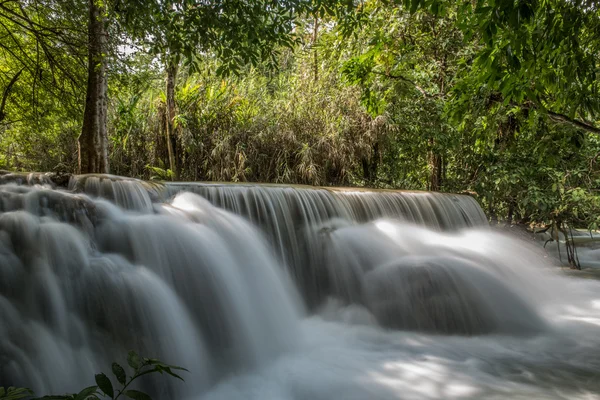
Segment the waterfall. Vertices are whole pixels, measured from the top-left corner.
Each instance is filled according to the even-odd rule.
[[[326,269],[335,296],[349,303],[362,304],[374,315],[381,325],[398,329],[467,334],[477,334],[493,332],[522,333],[533,332],[543,329],[544,323],[535,310],[514,288],[515,282],[522,276],[511,271],[510,260],[500,258],[495,259],[477,251],[477,242],[475,237],[470,241],[457,242],[453,237],[417,227],[390,221],[379,220],[371,224],[339,229],[322,238],[325,250],[322,262]]]
[[[183,384],[159,375],[138,383],[156,399],[343,399],[532,398],[581,398],[600,390],[596,377],[600,364],[596,326],[600,326],[600,283],[561,277],[545,262],[543,253],[491,229],[475,200],[468,196],[437,193],[272,185],[149,182],[107,175],[73,176],[67,188],[58,187],[46,174],[2,175],[0,181],[0,386],[28,386],[41,395],[74,392],[93,383],[94,373],[109,372],[113,360],[124,364],[128,349],[189,369]]]
[[[71,179],[70,187],[75,191],[109,199],[121,207],[147,212],[152,211],[152,199],[164,201],[182,192],[198,194],[215,206],[242,216],[261,229],[269,241],[277,251],[278,259],[286,265],[310,307],[317,305],[329,294],[320,276],[318,255],[320,244],[315,240],[314,227],[330,229],[326,226],[334,221],[347,221],[353,223],[362,223],[386,217],[429,227],[436,230],[457,230],[462,228],[487,225],[487,219],[473,197],[460,195],[410,191],[371,191],[362,189],[316,188],[301,186],[192,183],[174,183],[158,184],[111,176],[85,175]]]
[[[276,244],[291,234],[282,232],[291,228],[311,227],[336,218],[342,218],[357,222],[364,222],[383,217],[395,218],[440,230],[487,225],[487,219],[476,201],[470,196],[429,192],[357,189],[343,188],[318,188],[306,186],[237,184],[149,182],[109,175],[82,175],[72,177],[68,187],[73,191],[107,199],[123,208],[147,212],[152,211],[152,202],[165,201],[180,192],[189,192],[198,194],[216,206],[245,217],[258,226],[263,227]]]
[[[177,398],[187,393],[196,393],[223,376],[256,367],[299,344],[297,325],[302,311],[292,285],[271,256],[266,242],[256,230],[241,218],[216,208],[199,198],[175,201],[162,214],[130,213],[102,200],[46,188],[6,185],[0,187],[3,212],[0,216],[0,319],[4,322],[0,334],[0,375],[2,383],[30,386],[43,394],[79,390],[99,369],[110,370],[110,362],[122,359],[129,349],[186,366],[195,376],[184,392],[173,391],[168,385],[162,396]]]

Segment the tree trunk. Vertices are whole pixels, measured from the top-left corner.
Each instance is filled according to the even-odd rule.
[[[498,223],[498,217],[496,212],[495,209],[493,198],[489,198],[488,201],[488,213],[487,213],[490,219],[490,224],[495,225],[499,224]]]
[[[378,173],[378,164],[380,156],[379,149],[379,143],[377,142],[372,146],[373,153],[370,159],[366,158],[362,159],[363,174],[365,182],[369,184],[373,184],[376,182]]]
[[[509,206],[508,204],[508,209],[506,222],[508,225],[512,225],[513,221],[514,214],[515,210],[515,205],[513,201],[510,201]]]
[[[318,52],[317,47],[319,24],[319,20],[317,15],[315,14],[314,22],[314,26],[312,42],[313,49],[314,55],[314,66],[313,64],[314,72],[314,78],[315,82],[318,81]]]
[[[107,123],[107,78],[106,74],[107,66],[106,52],[107,36],[105,25],[104,8],[99,0],[89,0],[88,53],[88,79],[86,100],[82,130],[78,143],[79,153],[79,173],[109,173],[108,152]]]
[[[166,122],[165,126],[167,146],[169,159],[169,163],[172,174],[172,180],[179,180],[175,152],[176,144],[173,126],[174,126],[174,119],[176,114],[175,105],[175,89],[178,69],[178,65],[172,61],[169,61],[167,68],[166,95]]]
[[[440,191],[442,186],[443,166],[443,157],[435,150],[434,145],[434,139],[430,139],[429,142],[430,148],[428,156],[428,161],[430,173],[428,185],[428,189],[431,191]]]

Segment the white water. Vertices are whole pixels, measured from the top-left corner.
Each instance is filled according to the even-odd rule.
[[[185,383],[157,377],[142,384],[159,399],[371,399],[532,398],[600,399],[600,281],[568,277],[546,264],[539,251],[484,227],[465,228],[480,224],[480,209],[472,217],[463,213],[473,205],[461,196],[429,198],[412,193],[413,208],[397,210],[398,194],[371,194],[256,187],[210,188],[211,194],[179,193],[166,204],[159,204],[176,190],[129,181],[98,181],[106,190],[101,193],[73,182],[72,189],[114,199],[127,209],[86,194],[9,184],[0,187],[0,386],[26,385],[40,394],[72,392],[93,383],[93,373],[110,371],[110,362],[123,359],[129,349],[189,368]],[[213,206],[225,200],[246,219]],[[429,225],[435,230],[417,226],[413,222]]]

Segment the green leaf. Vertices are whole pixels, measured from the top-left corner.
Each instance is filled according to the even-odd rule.
[[[136,352],[132,351],[131,350],[128,354],[127,363],[128,361],[129,366],[135,370],[139,369],[142,365],[142,361],[140,357]]]
[[[92,398],[96,398],[96,396],[92,396],[96,394],[98,387],[99,386],[91,386],[82,390],[75,396],[75,400],[85,400],[91,397]]]
[[[170,375],[183,381],[185,380],[180,376],[172,371],[170,367],[161,365],[156,365],[154,369],[153,370],[154,372],[158,372],[162,374],[164,372],[165,372]],[[177,369],[182,369],[180,368],[174,367]]]
[[[110,380],[105,374],[101,373],[95,375],[95,380],[98,386],[103,393],[112,398],[114,397],[114,392],[112,384]]]
[[[0,399],[5,400],[18,400],[28,398],[34,393],[30,389],[26,388],[20,388],[10,387],[7,389],[1,386],[0,391]]]
[[[128,397],[135,400],[152,400],[150,396],[143,392],[142,392],[135,390],[128,390],[123,393],[123,394]]]
[[[169,368],[179,370],[186,371],[190,372],[185,368],[181,367],[163,363],[163,362],[157,359],[151,359],[145,358],[147,359],[144,359],[145,364],[159,366],[163,368]]]
[[[112,371],[113,373],[116,377],[119,383],[120,383],[125,386],[126,380],[126,375],[125,371],[122,366],[121,366],[117,363],[113,363],[112,366]]]
[[[410,13],[413,14],[417,11],[420,6],[421,1],[419,0],[412,0],[411,2]]]
[[[437,15],[438,15],[439,11],[439,4],[438,2],[434,2],[431,6],[431,10],[432,14]]]

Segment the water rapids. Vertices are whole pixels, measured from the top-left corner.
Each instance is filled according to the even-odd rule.
[[[373,191],[263,185],[151,183],[111,176],[78,176],[63,190],[40,174],[1,176],[0,187],[0,386],[27,386],[40,395],[74,392],[93,383],[94,373],[109,371],[112,360],[124,364],[128,349],[188,368],[184,383],[160,376],[140,382],[140,388],[153,394],[155,399],[203,400],[208,399],[432,399],[473,398],[600,399],[600,281],[567,276],[546,261],[541,250],[490,229],[478,204],[471,197],[419,192]]]

